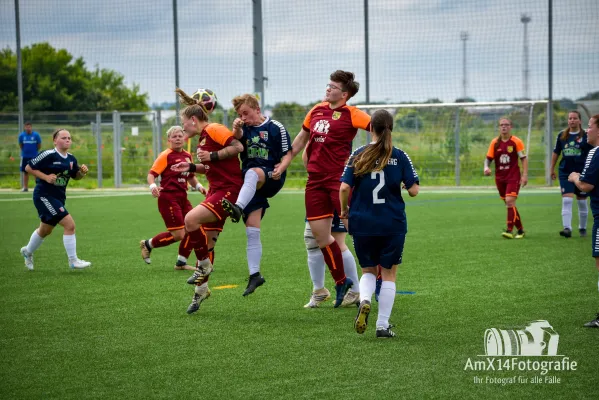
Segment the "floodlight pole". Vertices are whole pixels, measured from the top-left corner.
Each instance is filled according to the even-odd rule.
[[[260,100],[261,109],[264,109],[265,104],[264,97],[264,81],[267,79],[264,75],[264,64],[263,41],[262,0],[253,0],[253,45],[254,67],[254,92],[259,96]]]
[[[175,87],[179,89],[179,62],[178,39],[178,27],[177,4],[177,0],[173,0],[173,21],[174,41],[175,75]],[[175,100],[176,120],[176,124],[179,125],[180,123],[180,115],[179,117],[180,109],[180,104],[177,94]],[[158,134],[161,135],[161,132]]]
[[[548,0],[548,100],[546,113],[545,154],[545,182],[548,187],[552,184],[551,175],[550,163],[552,151],[553,137],[553,109],[552,105],[553,101],[553,20],[553,0]]]
[[[524,29],[523,44],[523,99],[529,99],[529,54],[528,41],[527,24],[531,21],[531,17],[526,14],[522,14],[520,20],[523,24]]]
[[[16,45],[17,67],[18,100],[18,108],[19,112],[18,117],[19,132],[23,131],[24,118],[23,97],[23,86],[22,63],[21,44],[20,27],[19,4],[19,0],[15,0],[15,9],[16,31]]]
[[[369,29],[368,18],[369,20],[368,11],[368,0],[364,0],[364,17],[365,35],[364,39],[365,43],[365,92],[366,98],[365,100],[368,105],[370,102],[370,89],[369,85],[370,81],[369,76]]]
[[[460,39],[462,40],[463,44],[463,69],[462,92],[462,98],[465,100],[467,97],[467,54],[466,50],[467,48],[466,43],[469,37],[469,36],[468,32],[464,31],[463,30],[460,34]]]

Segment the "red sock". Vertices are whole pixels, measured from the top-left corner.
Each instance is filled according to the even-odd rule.
[[[523,226],[519,212],[517,208],[515,207],[514,206],[515,214],[516,214],[515,218],[515,222],[514,222],[516,227],[519,231],[523,231]]]
[[[151,239],[152,244],[152,248],[158,248],[167,246],[173,243],[174,243],[174,238],[170,232],[162,232],[155,236]]]
[[[507,210],[507,231],[511,232],[513,229],[516,214],[515,211],[515,207],[508,207]]]
[[[204,231],[202,227],[199,229],[192,232],[188,232],[190,238],[190,242],[195,252],[198,261],[204,260],[208,255],[207,238]]]
[[[191,240],[187,231],[182,241],[180,242],[178,254],[183,257],[187,259],[190,255],[193,249],[191,242]]]
[[[343,260],[341,252],[338,243],[334,242],[324,248],[320,249],[324,256],[325,261],[333,278],[337,284],[344,284],[346,277],[344,270]]]

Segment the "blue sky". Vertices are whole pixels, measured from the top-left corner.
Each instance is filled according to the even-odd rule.
[[[480,101],[517,98],[523,96],[523,28],[520,17],[523,12],[532,16],[532,22],[528,24],[530,57],[530,98],[547,97],[547,0],[369,0],[370,96],[372,101],[423,101],[431,97],[451,102],[462,95],[462,53],[461,30],[469,33],[467,44],[468,95]],[[89,68],[97,66],[116,70],[149,94],[152,103],[175,100],[172,0],[141,1],[39,0],[21,0],[21,30],[23,47],[42,40],[84,58]],[[305,103],[321,99],[330,73],[336,69],[353,70],[364,87],[352,102],[360,103],[365,101],[365,70],[363,0],[348,0],[342,3],[307,0],[300,2],[263,0],[265,70],[268,80],[264,96],[268,105],[287,100]],[[191,92],[200,87],[212,88],[227,108],[233,96],[253,91],[252,26],[252,5],[250,0],[178,0],[181,88]],[[596,0],[554,0],[554,97],[576,98],[599,89],[599,6]],[[0,46],[15,49],[14,1],[0,1]]]

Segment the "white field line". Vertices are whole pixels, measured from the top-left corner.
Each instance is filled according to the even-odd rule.
[[[67,200],[112,197],[147,196],[151,196],[150,191],[113,190],[115,189],[96,189],[85,191],[72,191],[67,193]],[[478,187],[458,188],[453,187],[439,188],[426,188],[421,188],[421,194],[493,194],[497,192],[495,188],[482,188]],[[555,194],[560,193],[559,187],[553,187],[549,188],[525,188],[521,189],[521,195],[526,195],[526,193],[545,194]],[[32,194],[28,193],[27,197],[21,197],[0,199],[0,202],[9,202],[32,201]],[[286,195],[291,195],[304,194],[304,190],[292,189],[287,190],[283,189],[279,194]],[[0,191],[0,195],[24,195],[24,193],[17,191]],[[191,196],[203,196],[197,193],[192,192]]]

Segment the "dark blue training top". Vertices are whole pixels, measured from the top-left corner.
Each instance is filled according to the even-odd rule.
[[[558,135],[553,152],[559,156],[561,153],[562,157],[559,166],[559,173],[560,177],[565,178],[572,172],[582,172],[588,151],[593,147],[587,143],[587,135],[583,130],[583,134],[581,138],[578,137],[578,132],[569,134],[569,137],[564,140],[561,139],[562,131]]]
[[[243,135],[241,140],[245,149],[240,155],[242,163],[242,169],[244,174],[249,168],[262,167],[273,168],[291,148],[291,142],[289,134],[283,125],[279,122],[271,119],[267,117],[261,125],[257,126],[243,126]]]
[[[407,223],[405,211],[405,204],[401,194],[402,182],[408,190],[413,184],[419,184],[419,178],[408,155],[401,150],[394,147],[388,163],[382,171],[370,172],[360,176],[354,176],[353,161],[356,155],[365,150],[367,146],[363,146],[353,153],[343,173],[341,180],[353,188],[351,196],[348,223],[348,230],[351,235],[362,236],[383,236],[403,234],[407,233]]]
[[[28,164],[32,169],[41,171],[45,174],[56,174],[57,178],[54,184],[50,184],[45,181],[38,178],[36,180],[36,186],[34,191],[34,195],[39,197],[44,196],[54,197],[64,203],[66,199],[66,188],[69,182],[70,178],[74,178],[79,170],[79,166],[75,157],[68,152],[66,156],[62,156],[55,148],[51,150],[47,150],[41,153],[35,158],[31,160]]]

